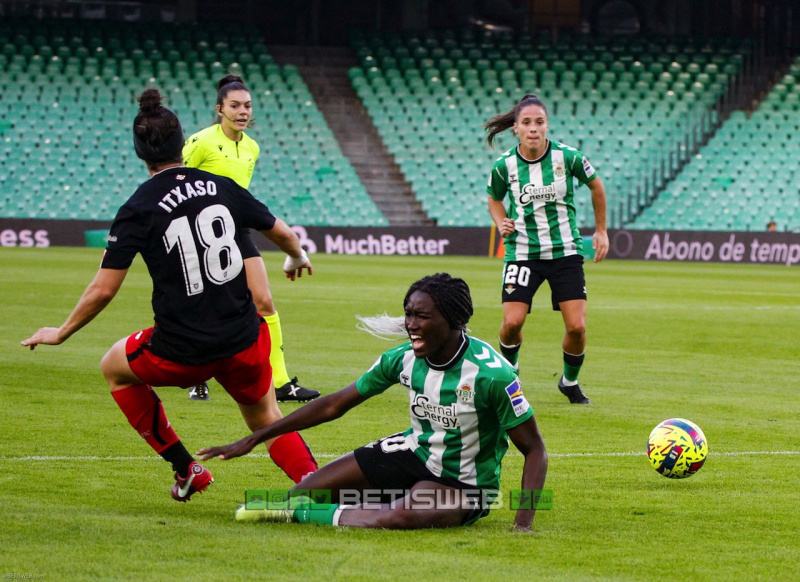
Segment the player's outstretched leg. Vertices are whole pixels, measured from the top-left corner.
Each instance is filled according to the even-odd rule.
[[[175,474],[176,483],[172,488],[172,497],[179,501],[186,501],[195,493],[203,491],[213,480],[211,473],[199,464],[186,449],[168,420],[159,397],[152,387],[142,382],[132,371],[128,362],[126,351],[127,338],[122,338],[106,354],[101,363],[101,369],[111,389],[112,396],[129,423],[154,451],[171,464]]]

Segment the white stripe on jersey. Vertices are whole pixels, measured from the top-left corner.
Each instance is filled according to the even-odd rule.
[[[548,248],[549,250],[541,252],[539,259],[552,259],[552,242],[546,209],[547,204],[544,200],[532,202],[533,215],[538,235],[540,248]],[[533,164],[528,163],[529,183],[539,186],[543,186],[544,182],[541,162]]]
[[[529,260],[528,251],[530,244],[530,240],[527,233],[525,218],[524,206],[519,204],[520,196],[520,186],[518,162],[516,154],[506,158],[507,174],[510,182],[511,176],[516,176],[516,180],[510,183],[511,193],[510,204],[514,204],[516,208],[517,217],[515,221],[515,231],[517,234],[515,245],[515,250],[516,260]]]
[[[456,412],[461,424],[460,428],[462,443],[459,480],[470,485],[477,485],[477,469],[475,461],[480,450],[480,435],[478,429],[478,417],[475,413],[475,394],[467,403],[459,397],[456,403]],[[469,385],[474,391],[476,387],[476,378],[480,369],[477,364],[465,359],[463,361],[459,386]],[[467,441],[465,435],[470,435]]]
[[[414,435],[422,432],[422,428],[418,419],[412,413],[410,416],[413,430],[406,436],[406,443],[410,451],[414,451],[419,447]],[[412,378],[414,363],[416,359],[414,355],[413,350],[409,349],[403,354],[403,368],[401,373],[401,377]],[[410,401],[408,406],[413,406],[415,395],[414,390],[408,389]]]
[[[435,430],[428,440],[430,455],[426,462],[427,467],[435,476],[441,476],[442,470],[443,456],[446,449],[444,444],[445,430]],[[427,373],[425,381],[424,394],[428,397],[430,402],[439,404],[441,401],[441,390],[445,372],[431,369]]]
[[[558,225],[561,240],[564,241],[564,250],[568,255],[572,251],[576,251],[577,246],[573,240],[571,225],[569,219],[567,206],[564,204],[557,204],[556,206],[558,213]],[[552,169],[558,197],[560,201],[563,201],[567,195],[567,179],[566,172],[561,172],[565,175],[558,176],[556,172],[556,168],[566,169],[565,159],[563,150],[555,149],[551,149]],[[548,257],[541,258],[552,258],[552,248]],[[572,180],[572,176],[568,179]]]

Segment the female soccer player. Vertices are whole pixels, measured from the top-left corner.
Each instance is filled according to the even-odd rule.
[[[542,490],[547,468],[546,450],[531,408],[524,396],[515,370],[486,343],[466,334],[466,325],[473,312],[469,288],[463,280],[441,273],[418,280],[409,289],[404,300],[405,318],[375,318],[362,320],[374,333],[392,333],[399,328],[410,341],[385,352],[359,380],[347,387],[300,408],[283,419],[231,445],[200,450],[203,459],[218,457],[228,459],[246,454],[260,442],[286,431],[312,427],[340,417],[353,407],[399,383],[409,391],[411,424],[409,429],[360,448],[318,470],[303,481],[301,490],[330,490],[333,504],[302,503],[294,510],[255,510],[242,505],[235,513],[239,521],[291,521],[374,528],[409,529],[467,525],[488,514],[487,502],[495,496],[500,484],[500,461],[508,447],[506,433],[524,456],[522,490]],[[530,532],[534,509],[519,509],[513,523],[517,530]]]
[[[153,281],[152,303],[155,325],[116,342],[103,358],[100,366],[114,398],[131,425],[157,453],[172,465],[176,476],[171,492],[174,500],[185,502],[195,493],[203,491],[213,480],[212,475],[188,453],[165,415],[160,399],[151,386],[191,386],[214,376],[237,403],[250,430],[260,429],[273,421],[267,397],[271,382],[271,370],[267,356],[270,342],[268,326],[258,315],[248,291],[240,245],[242,228],[258,229],[288,255],[282,268],[292,281],[306,269],[311,275],[312,267],[294,232],[233,180],[182,165],[183,132],[177,117],[162,105],[160,92],[150,88],[139,96],[140,109],[132,127],[136,154],[146,162],[150,177],[117,212],[100,268],[66,321],[59,328],[45,327],[20,343],[33,349],[40,344],[59,345],[99,314],[116,295],[136,254],[140,252]],[[280,466],[296,481],[317,468],[312,454],[306,449],[303,457],[296,456]]]
[[[548,116],[545,105],[536,95],[527,94],[510,111],[494,116],[485,123],[488,144],[492,146],[497,135],[512,127],[520,143],[499,157],[493,166],[487,187],[489,212],[505,242],[505,253],[502,294],[503,320],[500,330],[500,347],[503,354],[518,370],[518,355],[523,338],[522,330],[535,293],[544,280],[550,284],[553,309],[562,313],[566,330],[562,343],[564,367],[557,387],[572,403],[590,404],[578,383],[578,375],[584,360],[586,340],[586,293],[582,254],[583,242],[577,226],[573,182],[573,177],[590,189],[595,219],[595,231],[592,245],[595,250],[594,262],[600,262],[607,256],[609,244],[606,228],[606,197],[604,185],[585,156],[580,151],[547,138]],[[508,210],[503,203],[507,196],[509,200]]]
[[[238,75],[226,75],[217,83],[217,123],[192,135],[186,142],[183,151],[185,166],[197,168],[234,179],[242,188],[248,188],[251,180],[260,149],[257,143],[244,132],[252,123],[252,101],[250,93]],[[279,316],[274,305],[266,269],[260,254],[250,239],[249,233],[245,233],[242,250],[248,282],[258,313],[263,315],[269,326],[272,340],[270,357],[276,389],[273,395],[280,401],[308,401],[319,396],[319,391],[307,389],[299,385],[296,378],[289,379],[284,358],[282,332]],[[192,388],[190,398],[206,401],[209,397],[207,385],[203,384]],[[275,403],[273,414],[279,419],[282,415]]]

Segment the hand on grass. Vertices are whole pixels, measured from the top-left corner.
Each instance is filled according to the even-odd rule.
[[[251,435],[233,443],[223,446],[212,447],[203,449],[197,453],[202,461],[217,457],[223,460],[227,460],[248,454],[258,443],[254,441]]]
[[[21,346],[29,346],[32,351],[38,344],[58,345],[64,342],[59,337],[60,328],[46,327],[45,328],[41,328],[31,337],[21,342]]]

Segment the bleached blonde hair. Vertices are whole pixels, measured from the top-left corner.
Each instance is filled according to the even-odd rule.
[[[405,317],[401,316],[390,316],[385,312],[380,315],[366,317],[358,315],[356,317],[359,321],[356,325],[357,328],[383,340],[395,340],[403,337],[407,337],[407,331],[405,327]]]

